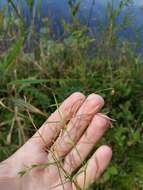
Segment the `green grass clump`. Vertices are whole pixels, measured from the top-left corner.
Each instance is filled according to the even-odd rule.
[[[27,110],[30,112],[36,126],[39,127],[56,107],[53,93],[60,103],[69,95],[73,92],[78,91],[82,92],[87,95],[93,92],[97,93],[104,97],[106,105],[103,111],[116,120],[111,128],[103,139],[101,143],[107,143],[113,147],[113,159],[111,165],[96,185],[92,185],[91,189],[104,190],[136,190],[143,189],[143,142],[142,138],[143,126],[143,64],[142,57],[136,53],[137,46],[132,46],[128,41],[121,41],[115,31],[121,27],[116,26],[115,20],[119,13],[117,11],[113,12],[109,6],[110,13],[108,26],[104,26],[100,36],[91,37],[87,36],[88,29],[84,26],[81,26],[74,12],[73,24],[69,25],[64,22],[65,34],[64,40],[54,40],[48,35],[43,35],[30,52],[25,53],[25,44],[27,31],[23,27],[23,21],[19,18],[17,24],[10,18],[6,21],[3,17],[3,11],[0,15],[0,23],[1,27],[0,34],[4,43],[7,38],[10,44],[0,48],[4,49],[0,55],[0,160],[5,159],[23,144],[35,131],[31,123]],[[17,29],[16,31],[12,30],[14,25]],[[6,25],[8,21],[10,24]]]

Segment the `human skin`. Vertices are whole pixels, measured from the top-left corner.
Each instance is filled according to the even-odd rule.
[[[77,92],[69,96],[41,127],[19,150],[6,160],[0,164],[0,189],[5,190],[51,190],[49,189],[58,190],[75,190],[87,188],[90,185],[96,181],[107,167],[112,157],[112,150],[106,145],[100,146],[86,163],[84,161],[104,134],[109,127],[110,123],[109,118],[99,112],[105,103],[102,97],[96,94],[92,94],[86,97],[81,93]],[[26,171],[23,176],[19,175],[24,171]]]

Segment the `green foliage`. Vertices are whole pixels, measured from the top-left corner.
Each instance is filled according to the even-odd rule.
[[[76,17],[76,12],[78,9],[79,4],[74,6],[69,2],[73,16],[73,24],[69,25],[64,22],[65,32],[65,38],[60,41],[52,40],[51,36],[45,37],[41,37],[39,44],[39,55],[38,60],[33,49],[30,53],[24,53],[24,40],[23,33],[18,33],[19,38],[16,38],[16,34],[11,31],[8,36],[15,39],[10,48],[6,49],[4,54],[0,55],[0,78],[1,82],[0,89],[0,160],[4,159],[10,155],[30,137],[35,131],[28,116],[29,111],[37,128],[40,126],[52,111],[56,109],[55,100],[53,94],[57,97],[59,103],[63,101],[67,96],[76,91],[81,91],[87,95],[93,92],[98,93],[104,97],[106,103],[103,112],[108,113],[110,117],[116,120],[101,143],[107,143],[113,147],[113,159],[111,165],[100,180],[90,189],[103,190],[136,190],[143,189],[143,142],[142,138],[143,126],[143,62],[141,57],[136,52],[129,42],[121,41],[116,34],[118,30],[115,21],[121,10],[124,6],[125,1],[119,5],[119,9],[113,12],[112,5],[108,6],[109,14],[109,22],[105,29],[100,34],[100,38],[87,36],[88,29],[84,26],[81,26],[79,21]],[[3,22],[3,16],[0,15],[0,26]],[[31,8],[34,1],[28,1]],[[3,31],[0,34],[4,39]],[[25,173],[21,173],[23,176]]]

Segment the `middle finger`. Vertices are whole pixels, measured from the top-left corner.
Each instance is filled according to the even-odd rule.
[[[53,151],[55,152],[56,156],[60,158],[63,157],[70,152],[70,150],[74,147],[76,143],[84,132],[88,126],[93,117],[96,113],[100,111],[104,104],[104,101],[102,97],[96,94],[93,94],[89,95],[83,104],[78,111],[75,117],[71,119],[67,126],[65,128],[63,132],[62,130],[62,135],[60,135],[54,144],[52,148]]]

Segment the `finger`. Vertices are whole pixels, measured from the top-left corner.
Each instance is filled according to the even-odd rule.
[[[76,143],[79,139],[85,130],[88,126],[94,115],[101,109],[104,104],[104,101],[102,97],[98,95],[94,94],[92,94],[87,97],[87,98],[78,111],[75,117],[71,119],[71,120],[68,124],[65,131],[63,133],[57,140],[54,145],[54,151],[58,157],[62,157],[66,155]]]
[[[67,172],[71,174],[73,172],[77,169],[78,169],[81,164],[84,164],[84,161],[95,145],[98,140],[103,136],[105,132],[108,128],[110,121],[109,123],[109,119],[108,119],[102,115],[98,114],[96,114],[91,122],[89,126],[83,135],[80,139],[77,144],[66,157],[64,163],[64,167]]]
[[[107,167],[111,159],[112,155],[112,151],[108,146],[104,145],[97,149],[97,150],[94,154],[90,159],[85,167],[84,167],[78,172],[80,173],[76,175],[74,179],[75,182],[73,184],[73,190],[77,190],[77,187],[80,187],[82,189],[89,187],[91,184],[95,182]]]
[[[61,130],[66,124],[75,114],[84,101],[85,100],[85,96],[81,93],[77,92],[75,93],[74,93],[65,100],[61,105],[48,119],[36,133],[31,140],[32,141],[34,141],[34,143],[40,144],[45,146],[45,144],[48,149],[50,146],[59,134]]]

